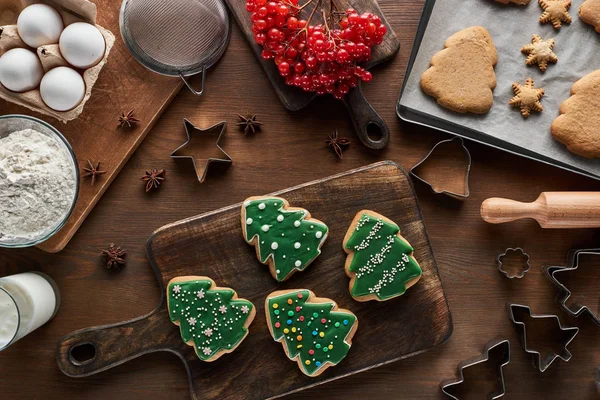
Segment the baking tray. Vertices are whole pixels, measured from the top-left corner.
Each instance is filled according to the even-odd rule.
[[[517,155],[595,179],[600,180],[600,160],[588,160],[572,154],[564,148],[564,153],[572,159],[586,164],[590,167],[579,167],[569,162],[562,161],[531,150],[527,148],[490,135],[482,130],[473,129],[460,124],[402,104],[403,98],[425,35],[428,25],[436,4],[436,0],[425,0],[423,11],[415,37],[404,80],[396,108],[397,114],[401,120],[432,128]],[[577,14],[581,1],[575,1],[569,10],[573,18],[573,22],[569,25],[564,24],[560,31],[553,31],[550,24],[542,26],[526,34],[541,34],[545,39],[551,37],[559,37],[561,32],[570,29],[585,29],[596,35],[593,28],[580,21]],[[538,72],[537,66],[527,67],[524,61],[526,57],[520,54],[520,47],[528,43],[519,41],[515,45],[522,60],[522,73],[513,79],[523,81],[527,76],[532,76],[536,82],[540,79],[549,77]],[[438,51],[442,50],[444,41],[455,31],[479,24],[475,21],[468,20],[463,27],[455,30],[446,36],[437,38],[438,44]],[[496,3],[492,0],[444,0],[449,2],[454,1],[473,3],[473,11],[477,12],[477,7],[483,7],[487,3]],[[554,68],[568,68],[567,57],[558,53],[559,63],[555,65],[550,65],[546,75]],[[507,87],[501,87],[499,79],[494,94],[494,107],[510,106],[499,103],[497,95],[499,89],[504,91]],[[550,114],[553,120],[558,114],[558,108],[545,108],[544,113]],[[540,16],[542,11],[536,0],[532,0],[528,7],[537,7]],[[496,36],[492,35],[500,57],[503,57]],[[496,7],[510,7],[518,10],[520,6],[511,4],[507,6],[497,3]],[[565,101],[569,96],[569,92],[560,96],[560,102]],[[482,118],[477,116],[464,115],[463,118]],[[425,70],[415,70],[419,77]],[[599,63],[587,73],[600,67]],[[569,87],[577,80],[573,79],[569,83]],[[546,131],[551,136],[549,124]],[[515,108],[514,114],[521,116]],[[515,130],[525,126],[514,126]],[[431,97],[431,101],[435,104],[435,99]],[[512,97],[512,92],[505,96]]]

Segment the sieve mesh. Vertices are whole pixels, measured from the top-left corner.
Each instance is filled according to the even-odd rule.
[[[123,40],[134,57],[146,67],[160,74],[175,76],[190,76],[210,67],[221,57],[227,46],[230,33],[230,23],[226,8],[220,0],[124,0],[121,9],[120,23]]]

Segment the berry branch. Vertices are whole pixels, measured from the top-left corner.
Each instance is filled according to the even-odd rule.
[[[263,47],[262,55],[263,59],[272,59],[278,67],[280,75],[284,77],[287,85],[300,87],[304,90],[321,94],[329,93],[340,100],[352,88],[358,86],[359,81],[368,82],[372,79],[372,74],[358,65],[371,59],[371,48],[382,43],[387,30],[378,16],[370,13],[358,14],[352,7],[341,13],[335,0],[330,0],[324,5],[325,0],[309,0],[300,6],[297,0],[246,0],[246,10],[251,13],[252,29],[256,43]],[[318,11],[323,20],[321,24],[310,24]],[[310,5],[314,5],[307,18],[303,19],[300,14]]]

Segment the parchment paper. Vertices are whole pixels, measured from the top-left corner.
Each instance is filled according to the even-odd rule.
[[[492,0],[437,0],[434,7],[413,67],[407,79],[400,105],[482,132],[480,137],[474,139],[485,141],[485,135],[489,135],[538,154],[579,169],[600,178],[600,159],[587,159],[570,153],[565,146],[553,139],[550,130],[551,123],[559,114],[559,105],[570,96],[570,90],[574,82],[585,75],[600,68],[600,34],[596,33],[593,27],[582,22],[578,16],[578,9],[584,0],[574,0],[570,10],[573,20],[570,25],[564,24],[560,30],[555,30],[550,23],[540,25],[539,20],[542,10],[536,0],[532,0],[529,5],[519,6],[514,4],[504,5]],[[494,105],[488,113],[482,116],[456,113],[439,106],[434,98],[427,95],[420,89],[420,76],[429,67],[432,56],[443,48],[444,41],[457,31],[477,24],[489,30],[500,58],[496,67],[497,86],[494,92]],[[524,82],[527,77],[533,78],[536,87],[544,88],[546,93],[541,101],[544,107],[543,113],[533,113],[527,120],[523,119],[518,109],[511,107],[508,103],[513,94],[511,86],[514,81]],[[533,34],[539,34],[543,39],[556,38],[554,50],[559,60],[557,64],[550,64],[543,74],[536,65],[530,67],[525,65],[526,56],[519,50],[526,44],[530,43]]]

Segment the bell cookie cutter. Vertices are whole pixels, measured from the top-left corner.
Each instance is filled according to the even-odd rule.
[[[584,314],[588,314],[594,322],[595,324],[600,325],[600,318],[585,305],[577,304],[567,306],[566,302],[570,297],[572,293],[568,288],[559,281],[556,275],[566,271],[578,270],[581,255],[593,255],[600,256],[600,249],[582,249],[572,251],[568,254],[567,266],[546,266],[542,267],[542,271],[552,284],[559,289],[559,291],[556,296],[556,302],[563,311],[574,317],[578,317]]]
[[[184,118],[184,125],[187,137],[187,141],[172,152],[170,157],[174,159],[188,158],[192,160],[199,182],[203,183],[206,177],[209,167],[212,163],[222,163],[231,164],[233,159],[218,145],[226,129],[226,122],[223,121],[206,129],[201,129],[196,127],[188,120]],[[186,155],[178,154],[192,142],[195,135],[208,135],[215,136],[217,133],[216,146],[222,155],[222,157],[214,157],[202,158],[195,155]]]
[[[410,169],[410,175],[429,186],[434,193],[447,195],[456,199],[462,200],[466,198],[470,195],[469,182],[469,177],[472,161],[470,153],[466,147],[461,137],[455,136],[454,138],[438,142],[425,157]],[[419,169],[423,169],[428,164],[435,164],[429,168],[461,169],[461,173],[464,177],[457,186],[462,186],[462,189],[459,191],[454,188],[447,188],[448,180],[444,180],[442,184],[445,188],[440,187],[430,179],[426,179],[421,176],[424,174],[419,174]],[[447,148],[451,150],[458,147],[462,150],[466,166],[462,167],[452,164],[448,165],[447,161],[435,159],[438,152],[442,152]],[[447,153],[441,155],[448,157]],[[441,167],[442,164],[446,167]],[[453,171],[453,174],[457,173]]]
[[[503,372],[503,367],[510,363],[510,342],[507,340],[493,340],[486,345],[482,355],[472,359],[459,363],[458,368],[458,378],[446,380],[440,383],[440,387],[443,393],[455,400],[459,400],[454,390],[458,386],[466,382],[463,374],[463,370],[481,363],[485,363],[491,360],[496,361],[498,373],[498,386],[496,391],[488,394],[487,399],[497,399],[505,395],[505,382]]]
[[[531,267],[530,262],[530,258],[529,254],[525,252],[522,248],[518,247],[516,248],[508,248],[502,253],[497,256],[497,260],[498,270],[508,278],[511,279],[515,278],[519,279],[523,278],[525,274],[529,271]],[[508,253],[520,253],[520,256],[526,259],[524,267],[520,271],[513,275],[504,269],[503,259],[507,256]]]
[[[521,344],[524,350],[528,353],[534,355],[533,359],[534,365],[540,372],[545,372],[557,357],[566,362],[570,360],[572,355],[567,348],[579,331],[579,327],[562,327],[558,315],[540,315],[532,314],[530,307],[519,304],[511,303],[507,305],[510,320],[514,323],[520,333]],[[542,356],[540,352],[528,346],[527,339],[527,330],[525,322],[517,320],[515,316],[515,311],[526,312],[531,319],[550,318],[555,319],[559,330],[566,335],[563,346],[563,351],[559,354],[551,352],[542,360]]]

